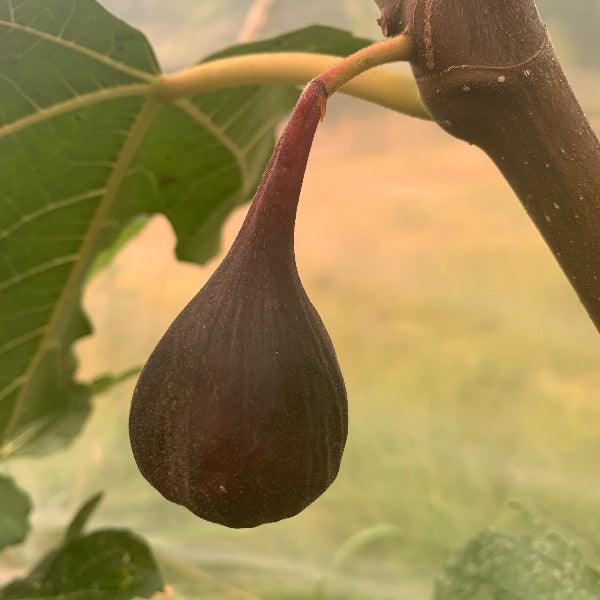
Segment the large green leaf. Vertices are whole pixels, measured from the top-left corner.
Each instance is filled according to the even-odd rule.
[[[90,388],[74,380],[76,365],[72,351],[73,342],[92,331],[80,307],[81,288],[97,257],[112,246],[127,225],[144,214],[163,213],[171,221],[177,235],[177,255],[184,260],[204,261],[217,249],[220,226],[230,210],[251,197],[273,147],[275,128],[297,99],[297,89],[283,86],[230,88],[171,103],[160,103],[151,93],[159,70],[150,47],[142,35],[114,17],[92,0],[0,0],[0,457],[19,452],[46,451],[64,444],[78,432],[89,410]],[[367,42],[331,29],[311,28],[255,46],[261,50],[321,49],[339,53],[351,52]],[[249,51],[252,45],[228,52]]]
[[[549,600],[589,600],[600,598],[600,571],[595,563],[595,552],[591,551],[584,542],[547,525],[541,518],[519,511],[522,523],[517,527],[511,526],[509,531],[497,530],[484,531],[469,543],[453,558],[436,584],[433,600]]]
[[[29,532],[29,514],[31,510],[31,502],[29,498],[23,491],[18,488],[10,478],[4,476],[0,476],[0,551],[4,548],[10,545],[17,544],[23,541]]]

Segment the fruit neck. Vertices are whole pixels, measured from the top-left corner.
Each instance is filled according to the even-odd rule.
[[[327,95],[325,88],[319,80],[314,80],[303,91],[277,145],[263,177],[238,238],[248,243],[259,243],[273,259],[279,260],[282,254],[293,258],[294,230],[297,208],[309,156],[316,130],[324,112]]]

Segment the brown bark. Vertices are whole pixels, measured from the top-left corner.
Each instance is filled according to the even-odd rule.
[[[412,64],[423,101],[437,122],[451,134],[483,149],[497,165],[518,196],[566,274],[596,326],[600,331],[600,144],[570,87],[533,0],[397,0],[396,8],[401,10],[406,29],[414,38],[417,48]]]
[[[381,26],[384,35],[389,36],[397,35],[402,32],[406,23],[405,23],[403,11],[403,4],[402,0],[374,0],[381,12],[381,16],[378,20],[378,24]]]

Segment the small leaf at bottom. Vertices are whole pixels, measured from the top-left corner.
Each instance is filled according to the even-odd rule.
[[[101,530],[71,540],[49,554],[39,563],[27,577],[13,581],[0,591],[0,600],[14,600],[26,598],[40,599],[55,596],[70,598],[84,598],[92,600],[129,600],[135,597],[148,598],[162,590],[164,585],[155,558],[147,545],[141,538],[126,530]]]

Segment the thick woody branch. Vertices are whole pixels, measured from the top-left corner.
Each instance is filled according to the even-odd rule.
[[[511,185],[552,251],[597,327],[600,330],[600,144],[570,87],[533,0],[401,0],[396,2],[406,26],[416,45],[412,65],[423,101],[438,124],[452,134],[482,148],[493,160]]]

